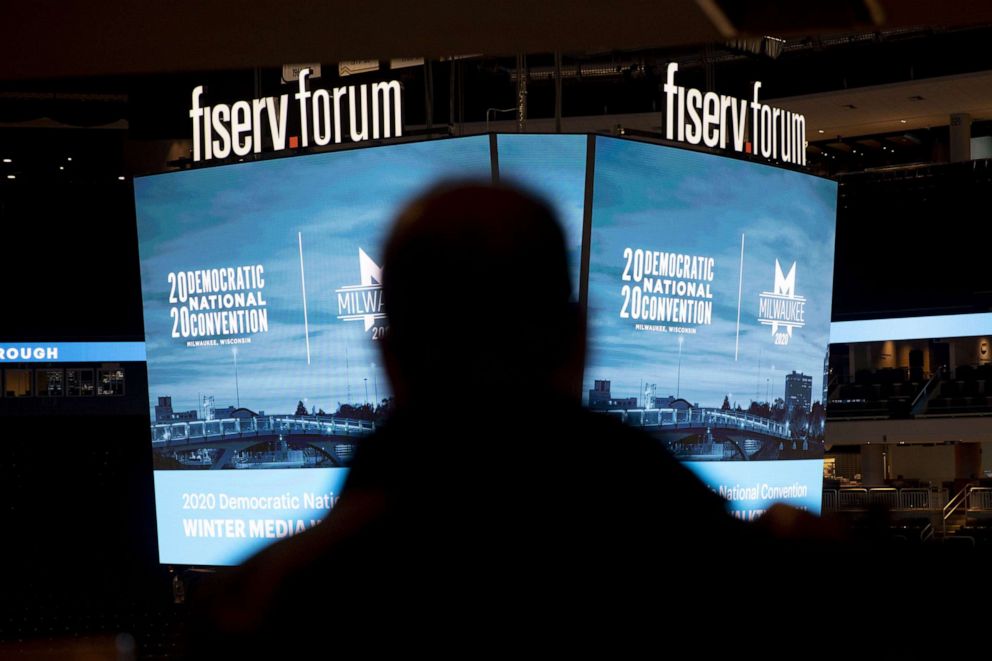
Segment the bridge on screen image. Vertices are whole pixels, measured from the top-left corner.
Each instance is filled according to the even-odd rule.
[[[372,433],[375,427],[372,421],[329,417],[309,418],[288,416],[260,416],[151,424],[153,451],[162,455],[182,453],[187,455],[200,451],[204,460],[188,462],[186,466],[215,469],[234,467],[262,467],[238,464],[238,455],[255,446],[263,444],[282,444],[283,458],[270,457],[267,467],[294,467],[286,457],[287,447],[304,445],[314,448],[336,466],[343,466],[347,464],[359,439]]]
[[[796,458],[822,454],[821,446],[808,441],[793,439],[789,425],[741,411],[696,407],[686,408],[609,410],[605,412],[631,426],[640,428],[663,442],[677,458],[688,461],[764,460],[784,458],[789,455]]]

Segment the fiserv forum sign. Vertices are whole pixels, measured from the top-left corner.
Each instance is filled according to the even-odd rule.
[[[193,89],[189,116],[192,121],[194,162],[262,152],[263,133],[270,137],[273,151],[348,141],[356,142],[402,136],[402,88],[397,80],[309,91],[306,86],[311,70],[303,67],[298,74],[298,90],[293,96],[300,121],[299,135],[287,136],[288,113],[291,106],[289,93],[227,104],[203,105],[203,85]],[[806,121],[805,116],[759,102],[760,82],[754,82],[751,101],[675,85],[678,63],[669,63],[664,87],[664,119],[666,139],[690,144],[754,154],[789,164],[806,165]]]
[[[321,146],[346,141],[355,142],[402,136],[402,88],[397,80],[314,90],[307,89],[307,80],[311,72],[308,67],[298,73],[298,91],[292,95],[296,103],[290,103],[290,94],[238,101],[232,104],[203,105],[204,88],[200,85],[193,89],[189,116],[192,121],[193,139],[193,162],[259,153],[263,150],[263,134],[271,139],[272,151],[316,145]],[[299,113],[299,135],[288,136],[288,113],[292,110]]]
[[[675,75],[679,68],[677,63],[668,63],[667,76],[663,87],[665,106],[665,139],[713,148],[730,149],[742,153],[750,153],[789,164],[806,165],[806,121],[804,116],[759,102],[758,97],[762,84],[758,82],[753,83],[752,100],[747,100],[675,85]]]

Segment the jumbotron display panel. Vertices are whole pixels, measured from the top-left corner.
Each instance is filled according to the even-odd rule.
[[[478,136],[264,161],[144,177],[135,181],[160,557],[164,564],[235,565],[267,544],[315,525],[336,501],[356,447],[389,410],[391,393],[375,343],[387,331],[379,284],[383,238],[401,205],[434,182],[455,177],[491,178],[490,138]]]
[[[522,185],[549,201],[563,225],[577,295],[587,285],[590,350],[583,388],[585,404],[653,434],[727,500],[741,518],[754,518],[775,500],[819,512],[822,482],[823,372],[828,341],[836,198],[835,183],[792,171],[646,143],[596,137],[594,160],[588,160],[590,137],[582,135],[499,135],[437,140],[207,168],[140,178],[135,181],[160,560],[173,565],[235,565],[267,545],[316,525],[336,503],[356,449],[390,412],[391,394],[376,343],[388,330],[379,284],[382,242],[397,211],[409,199],[440,180],[493,177]],[[580,283],[582,254],[588,257],[589,283]],[[585,190],[592,166],[593,191]]]
[[[521,187],[541,197],[551,205],[561,225],[569,251],[569,263],[572,274],[573,294],[577,301],[580,288],[580,274],[588,136],[576,134],[497,134],[498,174],[501,182]]]
[[[825,374],[829,344],[837,185],[831,181],[771,166],[627,140],[597,137],[591,223],[588,309],[590,350],[583,388],[586,405],[622,419],[659,439],[714,490],[728,499],[730,511],[741,518],[755,518],[777,501],[819,513],[821,505]]]

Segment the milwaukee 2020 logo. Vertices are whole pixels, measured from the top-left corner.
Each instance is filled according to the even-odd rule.
[[[758,321],[764,325],[770,325],[775,345],[788,345],[794,329],[805,327],[805,297],[796,294],[796,275],[797,265],[794,261],[787,274],[783,275],[780,263],[776,259],[773,291],[761,293],[759,297],[759,312]]]
[[[336,290],[338,309],[337,319],[347,321],[363,321],[365,332],[372,330],[372,339],[377,340],[385,333],[385,327],[377,324],[377,320],[384,320],[386,316],[383,305],[381,282],[381,267],[372,260],[360,247],[358,253],[360,277],[360,284],[342,287]]]

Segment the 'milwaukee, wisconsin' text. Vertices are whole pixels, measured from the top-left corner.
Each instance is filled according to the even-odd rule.
[[[693,325],[708,325],[712,323],[712,295],[711,286],[714,276],[715,259],[711,257],[650,250],[634,249],[628,247],[622,251],[626,264],[620,279],[633,284],[621,286],[622,303],[620,313],[620,318],[657,322]]]

